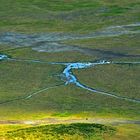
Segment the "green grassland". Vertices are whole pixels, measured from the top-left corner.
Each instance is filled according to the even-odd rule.
[[[91,139],[94,140],[101,139],[105,136],[110,136],[114,134],[115,133],[115,129],[111,127],[102,125],[100,124],[82,124],[78,123],[80,124],[75,124],[63,125],[65,124],[42,126],[23,129],[21,129],[10,131],[8,131],[4,136],[10,140],[15,139],[28,140],[28,139],[32,140],[36,139],[53,140],[59,140],[64,139],[71,140],[69,139],[76,140],[82,140],[87,139],[87,140]]]
[[[75,71],[78,76],[80,81],[85,84],[95,88],[96,89],[104,90],[105,91],[115,93],[118,95],[124,96],[132,98],[140,98],[139,91],[140,90],[138,84],[139,86],[139,76],[140,78],[139,72],[140,66],[138,65],[117,65],[113,64],[115,65],[97,66],[96,67],[86,70],[88,71],[83,70]],[[84,78],[84,77],[88,77],[89,78]]]
[[[0,32],[7,32],[32,33],[43,32],[88,33],[96,31],[112,25],[125,25],[135,23],[140,21],[140,0],[110,0],[112,1],[104,0],[43,0],[0,0]],[[51,117],[58,117],[62,119],[74,117],[75,118],[81,117],[86,118],[111,118],[136,119],[138,120],[140,116],[140,107],[138,103],[121,100],[87,91],[79,88],[74,85],[62,85],[62,86],[51,89],[38,94],[27,100],[24,99],[4,104],[0,104],[0,120],[33,120]],[[28,94],[53,85],[63,83],[57,75],[62,73],[64,66],[58,65],[40,64],[28,62],[20,62],[0,61],[0,102],[17,98],[28,95]],[[97,129],[94,124],[73,124],[69,125],[55,125],[35,127],[26,129],[21,129],[31,126],[15,125],[8,126],[6,125],[0,126],[0,131],[7,132],[5,138],[10,139],[21,138],[25,134],[27,139],[31,139],[38,138],[42,139],[47,136],[54,139],[58,139],[58,135],[62,139],[75,140],[89,139],[87,137],[98,140],[102,139],[109,140],[139,140],[139,125],[121,125],[115,126],[116,134],[110,137],[113,128],[111,129],[105,126],[100,125],[105,130]],[[104,66],[97,66],[93,68],[78,70],[74,70],[73,72],[82,83],[91,87],[124,96],[137,99],[140,98],[139,92],[140,88],[139,84],[140,80],[139,65],[108,65]],[[140,51],[139,47],[140,41],[140,34],[133,34],[129,35],[123,35],[116,37],[106,37],[90,39],[85,39],[69,41],[64,41],[66,44],[78,46],[82,48],[97,49],[104,51],[109,51],[113,53],[119,53],[133,55],[139,55]],[[13,58],[37,60],[42,60],[48,62],[73,62],[92,61],[105,58],[97,53],[86,55],[79,52],[60,52],[56,53],[38,52],[32,50],[30,46],[17,49],[13,49],[13,46],[0,45],[0,53],[4,53]],[[108,60],[117,61],[140,61],[139,57],[113,57]],[[98,132],[96,133],[87,130],[94,130]],[[64,132],[65,131],[71,132],[69,134]],[[59,130],[59,133],[57,128],[64,128]],[[139,30],[137,27],[135,30]]]
[[[66,41],[68,42],[64,41],[66,42],[64,43],[71,44],[82,47],[82,48],[97,49],[107,51],[111,51],[111,52],[127,54],[132,55],[132,54],[136,55],[140,54],[140,52],[139,45],[138,45],[140,42],[139,38],[140,34],[134,34],[130,35],[123,35],[116,37],[109,37],[108,39],[108,37],[89,39],[80,40],[70,41]],[[134,59],[135,60],[134,58],[130,58],[130,60]],[[129,58],[126,59],[129,60]],[[117,59],[116,57],[115,60]],[[123,59],[122,57],[121,59]],[[113,61],[113,58],[112,59]],[[139,59],[138,60],[139,62]]]
[[[4,119],[5,118],[21,119],[30,118],[34,118],[40,114],[39,116],[43,117],[48,114],[62,113],[67,112],[72,115],[77,114],[83,114],[84,112],[91,117],[96,115],[107,116],[113,116],[129,118],[139,118],[139,104],[117,99],[111,97],[105,96],[81,89],[72,85],[62,86],[55,89],[50,89],[39,94],[34,96],[27,100],[19,100],[9,103],[1,105],[0,108],[1,113],[0,117]],[[43,88],[55,85],[56,84],[63,83],[60,78],[54,75],[61,74],[64,68],[63,66],[59,65],[38,64],[26,62],[13,62],[1,61],[1,75],[0,79],[1,89],[1,102],[8,99],[12,99],[23,96],[36,91]],[[105,66],[97,66],[93,68],[78,70],[73,71],[79,80],[83,83],[91,87],[95,88],[119,95],[137,99],[139,96],[139,65],[107,65]],[[27,48],[9,52],[8,54],[15,58],[21,58],[38,59],[43,60],[47,62],[54,61],[60,61],[67,60],[68,62],[73,61],[85,61],[90,60],[88,56],[83,55],[79,53],[69,53],[69,55],[74,57],[68,57],[68,54],[56,53],[48,54],[50,53],[38,53]]]
[[[1,132],[0,137],[0,138],[9,139],[7,140],[19,139],[23,140],[22,139],[26,140],[31,139],[29,140],[40,139],[44,139],[46,140],[51,139],[73,140],[121,140],[119,139],[128,140],[132,140],[130,139],[138,140],[139,138],[139,132],[140,128],[139,125],[134,124],[128,125],[129,124],[125,125],[126,124],[114,126],[95,124],[88,124],[78,123],[76,124],[64,124],[50,125],[44,126],[46,125],[40,126],[32,127],[28,125],[0,125]]]
[[[132,22],[138,22],[140,19],[139,12],[139,8],[140,4],[139,0],[123,0],[125,1],[115,0],[110,1],[104,0],[100,1],[96,0],[60,0],[62,1],[54,0],[45,0],[47,1],[39,0],[15,0],[14,2],[11,0],[6,0],[8,1],[1,0],[0,9],[0,19],[1,17],[0,27],[1,31],[7,31],[30,32],[42,32],[51,31],[70,32],[83,33],[93,31],[109,25],[130,23]]]

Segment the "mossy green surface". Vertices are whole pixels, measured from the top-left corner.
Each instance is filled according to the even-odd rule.
[[[14,131],[10,131],[6,133],[4,137],[10,140],[15,139],[27,140],[28,139],[32,140],[36,139],[41,140],[64,140],[68,139],[77,140],[90,140],[88,139],[97,140],[102,140],[105,134],[106,135],[111,135],[115,134],[115,129],[109,126],[102,125],[98,124],[82,124],[78,123],[76,124],[69,124],[65,125],[63,124],[55,125],[51,125],[36,127],[29,128],[23,129],[19,129]]]

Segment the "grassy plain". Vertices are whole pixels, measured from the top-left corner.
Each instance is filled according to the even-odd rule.
[[[11,0],[6,0],[8,1],[1,0],[0,10],[0,16],[1,20],[0,25],[1,31],[7,31],[30,32],[44,32],[48,31],[73,32],[79,33],[89,32],[111,25],[119,25],[128,23],[137,22],[140,20],[139,11],[140,2],[137,0],[132,1],[130,0],[126,0],[122,1],[118,0],[109,1],[105,0],[100,1],[94,0],[60,0],[62,1],[53,0],[55,1],[49,0],[44,1],[40,0],[15,0],[14,2]]]
[[[32,33],[43,32],[90,33],[112,25],[125,25],[140,22],[140,0],[114,0],[110,1],[104,0],[60,0],[62,1],[54,0],[14,0],[14,2],[11,0],[0,0],[0,32],[7,32]],[[73,85],[66,86],[63,86],[40,93],[27,100],[21,100],[0,105],[0,120],[19,120],[40,119],[50,117],[70,118],[73,117],[77,118],[81,117],[88,118],[92,118],[96,117],[107,118],[139,119],[140,115],[140,108],[139,104],[121,100],[97,94],[78,88]],[[57,65],[39,64],[24,62],[14,62],[0,61],[0,102],[6,101],[8,99],[14,99],[52,85],[61,83],[62,81],[56,75],[61,73],[65,67]],[[139,65],[109,65],[105,66],[98,66],[93,68],[73,71],[74,73],[81,82],[95,88],[115,93],[115,94],[134,98],[140,98],[139,93],[140,89],[139,85],[140,81]],[[65,41],[65,43],[80,46],[78,47],[93,49],[98,49],[104,51],[109,51],[115,53],[120,53],[132,55],[139,55],[140,53],[139,45],[140,41],[140,34],[133,34],[131,35],[123,35],[118,37],[86,39],[73,41]],[[5,51],[13,46],[8,46],[0,45],[0,51],[14,58],[43,60],[49,62],[62,62],[92,61],[103,58],[102,54],[85,55],[78,52],[41,53],[34,51],[29,47],[7,51]],[[52,129],[60,126],[69,130],[70,124],[68,127],[64,125],[52,126],[46,126],[22,130],[20,128],[31,127],[21,125],[16,127],[3,125],[3,127],[0,127],[0,131],[14,131],[7,134],[7,136],[13,138],[13,134],[16,137],[24,133],[28,135],[34,129],[40,132],[37,137],[42,135],[42,129],[49,129],[52,135]],[[139,139],[139,125],[123,125],[115,126],[117,129],[116,135],[110,140],[124,140]],[[109,60],[120,61],[140,61],[140,57],[127,57],[115,58],[113,57]],[[82,137],[76,134],[72,137],[66,134],[66,139],[84,139],[85,131]],[[109,140],[108,136],[102,138]],[[36,131],[30,134],[34,136]],[[75,132],[80,132],[77,128]],[[57,132],[53,135],[57,137]],[[102,136],[97,137],[98,140]],[[64,134],[61,139],[64,139]]]

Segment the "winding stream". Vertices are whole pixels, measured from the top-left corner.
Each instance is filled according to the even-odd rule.
[[[89,62],[85,63],[67,63],[69,64],[65,63],[53,63],[55,64],[59,64],[66,65],[66,67],[63,71],[63,73],[65,77],[66,80],[65,85],[67,85],[71,83],[75,84],[76,86],[90,91],[95,93],[104,95],[109,96],[116,98],[125,100],[129,101],[136,102],[140,103],[140,100],[128,98],[126,97],[120,96],[110,93],[109,93],[102,91],[94,89],[83,84],[79,82],[75,75],[72,73],[72,69],[83,69],[91,67],[94,67],[96,65],[100,65],[115,64],[120,64],[117,62],[112,62],[103,60],[98,62],[93,63]],[[124,64],[140,64],[140,62],[124,62]],[[122,61],[121,64],[123,63]]]
[[[140,26],[140,22],[137,23],[129,24],[128,25],[110,26],[102,29],[98,31],[87,34],[80,34],[58,33],[53,33],[31,34],[22,34],[9,32],[0,34],[0,44],[5,45],[11,46],[14,48],[10,49],[11,50],[18,49],[16,48],[29,47],[29,46],[34,50],[35,50],[39,52],[53,52],[74,51],[79,51],[80,53],[96,55],[96,54],[103,57],[103,58],[114,57],[140,57],[140,55],[131,55],[116,53],[108,51],[101,50],[95,49],[82,48],[78,46],[70,45],[64,43],[63,41],[70,40],[88,39],[91,38],[111,37],[130,34],[140,34],[140,30],[136,28]],[[0,61],[4,61],[2,60],[8,61],[36,63],[44,63],[54,65],[58,64],[59,65],[64,65],[65,67],[62,73],[61,75],[60,73],[61,80],[63,80],[63,84],[57,85],[53,85],[37,91],[26,95],[26,96],[19,97],[14,99],[3,102],[3,103],[24,99],[28,99],[35,95],[52,88],[55,88],[61,85],[67,85],[72,83],[76,86],[94,93],[100,94],[112,97],[129,101],[134,102],[140,103],[140,99],[133,99],[116,95],[116,94],[109,93],[89,87],[81,83],[80,82],[77,78],[72,72],[73,69],[85,69],[90,67],[94,67],[95,65],[99,65],[120,64],[140,64],[140,62],[112,62],[103,60],[98,62],[86,62],[66,63],[48,62],[37,60],[20,59],[14,58],[8,58],[8,56],[4,54],[0,54]],[[8,51],[8,50],[4,50],[3,52]]]
[[[72,72],[73,69],[85,69],[91,67],[93,67],[97,65],[101,65],[118,64],[140,64],[140,62],[114,62],[103,60],[96,62],[77,62],[73,63],[57,62],[48,62],[37,60],[31,60],[25,59],[27,60],[21,59],[15,59],[9,58],[5,55],[0,55],[0,60],[14,61],[21,62],[41,63],[45,63],[53,65],[64,65],[65,67],[61,75],[61,80],[65,81],[65,85],[71,84],[71,83],[81,88],[95,93],[104,95],[109,96],[120,99],[126,100],[128,101],[140,103],[140,100],[138,99],[133,99],[126,97],[121,96],[114,94],[105,92],[105,91],[98,90],[87,86],[79,82],[77,78]],[[62,83],[58,85],[54,85],[37,91],[27,95],[23,97],[21,97],[11,100],[0,103],[1,104],[8,102],[9,102],[22,99],[28,99],[35,95],[52,88],[55,88],[59,86],[64,85],[64,82],[62,85]]]

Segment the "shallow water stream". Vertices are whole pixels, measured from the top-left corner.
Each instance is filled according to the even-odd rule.
[[[96,65],[102,65],[119,64],[140,64],[140,62],[115,62],[103,60],[96,62],[75,62],[71,63],[59,62],[48,62],[37,60],[33,60],[15,59],[9,58],[5,55],[0,55],[0,60],[23,62],[38,63],[46,63],[52,65],[64,65],[65,67],[63,71],[60,75],[61,79],[65,82],[65,85],[72,84],[76,85],[76,86],[86,90],[90,91],[90,93],[102,94],[103,95],[109,96],[120,99],[129,101],[134,102],[140,103],[140,100],[138,99],[133,99],[126,97],[120,96],[112,93],[108,93],[104,91],[95,89],[91,87],[89,87],[81,83],[77,78],[72,72],[73,69],[85,69],[90,67],[94,67]],[[55,88],[59,86],[64,85],[62,82],[61,84],[59,84],[48,87],[45,88],[29,94],[26,96],[18,98],[11,100],[12,101],[18,100],[21,99],[28,99],[35,95],[52,88]],[[8,101],[7,101],[5,102],[10,102]],[[4,101],[3,103],[5,103]]]

